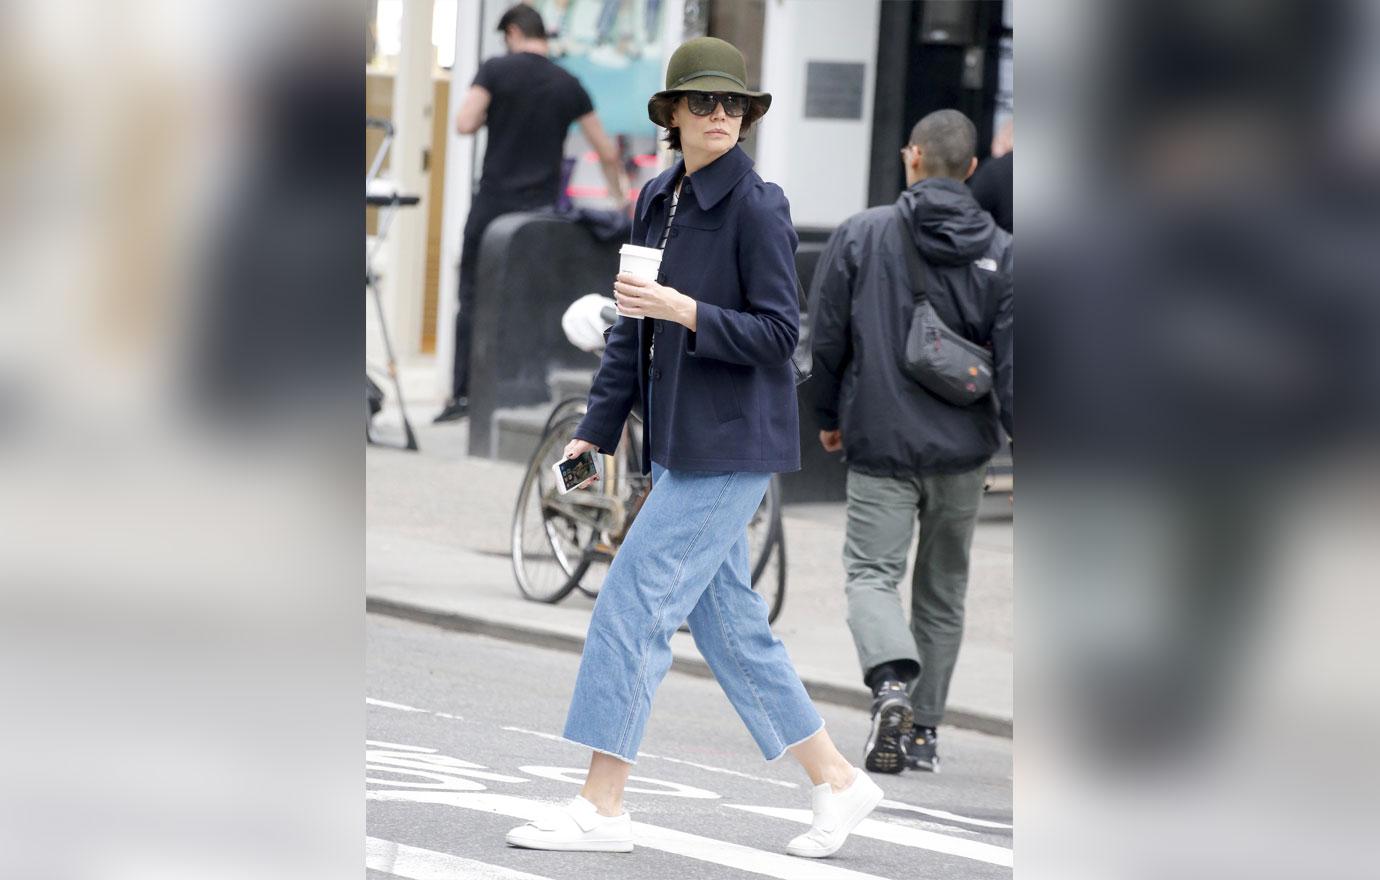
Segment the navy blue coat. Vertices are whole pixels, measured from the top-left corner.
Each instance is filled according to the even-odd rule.
[[[1014,253],[1012,236],[999,228],[961,182],[934,177],[916,183],[903,192],[894,206],[875,207],[850,217],[834,231],[814,273],[810,306],[814,372],[808,385],[820,429],[841,429],[848,468],[877,476],[953,473],[975,469],[989,460],[998,447],[999,416],[1009,435],[1014,429]],[[971,342],[992,347],[995,395],[967,406],[952,405],[905,376],[901,369],[914,303],[902,236],[909,236],[921,253],[926,294],[940,319]]]
[[[635,401],[640,399],[646,412],[648,381],[652,384],[651,421],[644,442],[642,461],[644,474],[653,460],[671,470],[785,472],[800,469],[797,399],[791,357],[799,337],[799,309],[794,254],[798,242],[784,193],[752,171],[752,161],[738,146],[685,179],[657,281],[697,300],[697,333],[671,321],[620,317],[612,332],[589,396],[588,412],[574,434],[608,454],[616,448],[623,425]],[[670,196],[684,168],[683,159],[645,186],[637,201],[632,236],[633,243],[656,248],[667,216]],[[649,349],[654,338],[655,354],[649,379]]]

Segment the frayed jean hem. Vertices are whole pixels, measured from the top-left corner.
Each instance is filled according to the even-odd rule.
[[[613,757],[624,763],[631,765],[636,765],[636,760],[628,758],[618,753],[599,748],[590,744],[562,735],[560,738],[565,742],[591,749],[598,753]]]
[[[812,738],[825,729],[826,724],[822,721],[819,727],[809,735],[797,741],[786,746],[775,756],[766,759],[766,763],[774,763],[778,761],[788,753],[790,749],[807,741]]]

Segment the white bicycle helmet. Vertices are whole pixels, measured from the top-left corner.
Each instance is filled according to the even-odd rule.
[[[587,352],[601,352],[605,345],[604,333],[609,324],[601,317],[601,311],[607,306],[614,306],[615,302],[612,298],[595,293],[590,293],[574,301],[567,309],[562,317],[562,328],[569,341],[578,348]]]

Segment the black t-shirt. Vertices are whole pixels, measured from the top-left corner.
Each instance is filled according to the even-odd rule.
[[[986,161],[969,180],[969,187],[980,206],[991,214],[997,225],[1008,232],[1013,232],[1013,179],[1014,163],[1013,152],[1008,152],[1000,157]]]
[[[564,142],[570,123],[594,109],[590,97],[575,77],[541,54],[523,52],[493,58],[482,63],[473,84],[484,87],[492,95],[486,119],[488,137],[480,186],[481,191],[510,193],[520,191],[549,191],[553,202],[558,193]]]

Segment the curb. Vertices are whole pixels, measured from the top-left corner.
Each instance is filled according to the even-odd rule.
[[[440,611],[425,606],[376,597],[366,597],[366,612],[417,622],[452,631],[482,635],[522,644],[579,654],[583,651],[584,637],[452,612]],[[812,699],[835,705],[870,711],[872,695],[865,689],[801,678],[806,690]],[[948,708],[945,713],[945,725],[984,733],[1009,739],[1013,737],[1013,720],[956,708]],[[713,674],[704,659],[674,656],[670,669],[703,678],[714,678]]]

